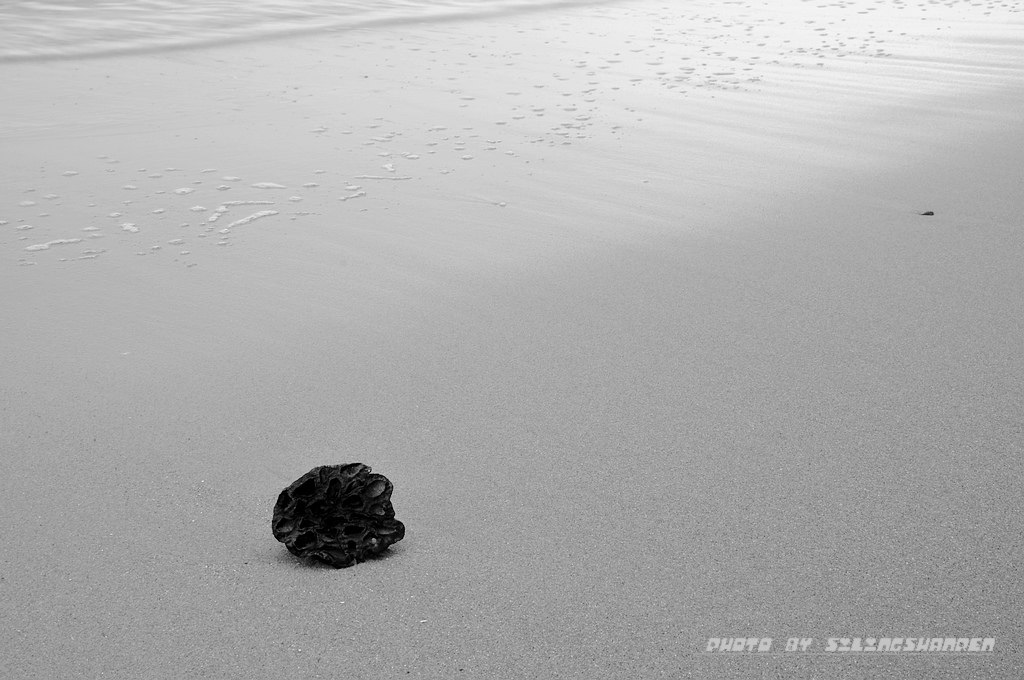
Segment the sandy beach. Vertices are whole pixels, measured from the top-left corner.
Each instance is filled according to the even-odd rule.
[[[1010,3],[669,3],[641,0],[439,21],[404,22],[203,47],[82,58],[0,61],[0,258],[2,497],[8,527],[0,554],[0,676],[15,678],[1009,678],[1021,672],[1024,327],[1024,15]],[[408,534],[383,557],[340,571],[299,562],[270,534],[270,516],[279,491],[315,465],[360,461],[394,481],[393,505]],[[826,638],[994,637],[994,653],[823,653]],[[708,638],[773,637],[773,654],[706,653]],[[783,654],[788,637],[814,638],[816,653]]]

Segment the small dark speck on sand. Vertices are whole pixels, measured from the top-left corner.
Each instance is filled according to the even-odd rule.
[[[935,213],[932,211],[926,211],[924,212],[918,213],[923,216],[934,216]]]

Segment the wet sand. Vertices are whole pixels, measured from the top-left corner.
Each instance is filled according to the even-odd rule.
[[[5,345],[1,360],[6,536],[0,551],[4,671],[12,677],[347,677],[502,678],[663,677],[1004,678],[1020,667],[1021,441],[1024,325],[1021,17],[1004,8],[924,5],[897,11],[866,2],[823,8],[792,2],[775,9],[698,2],[682,12],[640,2],[467,21],[390,27],[199,50],[0,65],[3,89],[20,93],[0,120],[0,278]],[[394,506],[408,533],[384,558],[339,571],[298,563],[269,533],[276,493],[315,464],[363,461],[395,482]],[[708,637],[756,637],[854,637],[996,637],[996,653],[981,655],[704,655]]]

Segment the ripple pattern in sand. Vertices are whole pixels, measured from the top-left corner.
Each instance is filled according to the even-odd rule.
[[[318,156],[307,161],[297,157],[275,169],[219,162],[210,156],[188,169],[158,158],[132,169],[111,151],[66,167],[44,167],[37,176],[0,187],[0,242],[12,262],[23,265],[110,259],[124,253],[168,259],[190,267],[270,230],[317,221],[346,222],[385,207],[379,202],[426,190],[449,191],[458,199],[505,207],[530,198],[500,191],[475,196],[463,191],[463,178],[526,177],[551,157],[567,161],[577,145],[620,145],[628,155],[630,140],[643,133],[652,117],[705,121],[722,113],[749,120],[744,94],[796,84],[804,96],[823,100],[866,99],[834,74],[853,69],[875,69],[872,84],[878,99],[894,107],[906,84],[897,68],[884,73],[873,65],[915,58],[953,23],[974,10],[958,2],[891,5],[871,0],[818,4],[789,0],[808,9],[804,14],[753,3],[688,2],[683,8],[647,2],[573,10],[562,15],[508,17],[496,30],[481,22],[472,33],[455,24],[433,28],[443,39],[411,31],[386,49],[392,55],[373,65],[375,77],[397,88],[427,87],[438,104],[430,113],[387,106],[367,117],[365,107],[350,113],[327,93],[311,88],[301,94],[310,112],[290,134],[317,139]],[[949,87],[956,74],[945,70],[929,80],[915,80],[916,94]],[[337,77],[337,64],[329,58],[310,68],[313,84]],[[658,174],[608,177],[609,186],[632,187]],[[1008,20],[1016,12],[991,1],[979,6]],[[376,48],[377,35],[362,35],[365,46]],[[710,105],[732,96],[733,108]],[[360,50],[356,39],[345,49]],[[713,124],[729,125],[726,116]]]

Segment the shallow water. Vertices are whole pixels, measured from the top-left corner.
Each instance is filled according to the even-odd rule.
[[[295,33],[461,16],[480,16],[553,6],[596,4],[594,0],[7,0],[0,3],[0,24],[3,28],[3,38],[0,42],[0,60],[86,56],[129,51],[180,47]]]

